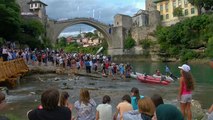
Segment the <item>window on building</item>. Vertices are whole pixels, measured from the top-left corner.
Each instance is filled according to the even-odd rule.
[[[181,6],[181,0],[178,0],[178,6]]]
[[[168,12],[168,1],[165,6],[166,12]]]
[[[117,25],[119,25],[119,22],[117,22]]]
[[[188,9],[186,9],[185,12],[185,16],[189,15],[188,14]]]
[[[160,16],[161,18],[162,21],[164,19],[163,16],[163,15]]]
[[[40,4],[40,9],[42,6],[42,4]]]
[[[195,12],[195,8],[191,8],[191,14],[194,14]]]
[[[33,4],[31,4],[31,8],[33,8]]]
[[[163,11],[163,5],[160,5],[160,11]]]
[[[169,19],[169,14],[166,14],[166,19]]]
[[[37,4],[35,4],[35,7],[37,7]]]
[[[173,0],[173,9],[177,8],[176,7],[176,0]]]

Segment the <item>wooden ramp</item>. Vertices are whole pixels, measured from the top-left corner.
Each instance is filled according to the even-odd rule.
[[[5,85],[10,88],[13,88],[17,86],[17,82],[20,78],[22,76],[29,71],[29,69],[27,65],[25,63],[23,58],[18,58],[20,59],[17,59],[9,61],[0,61],[0,85]]]

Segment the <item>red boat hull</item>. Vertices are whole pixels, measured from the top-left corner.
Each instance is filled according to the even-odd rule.
[[[146,83],[156,84],[167,85],[171,82],[165,81],[161,81],[161,79],[159,78],[155,78],[151,76],[147,75],[148,76],[140,75],[136,78],[141,82]]]

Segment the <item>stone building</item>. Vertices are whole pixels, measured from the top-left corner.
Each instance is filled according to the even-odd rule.
[[[114,27],[122,27],[120,26],[124,27],[124,28],[129,30],[132,26],[132,17],[128,16],[129,15],[118,14],[114,16]]]
[[[157,9],[156,7],[157,7],[155,3],[154,4],[153,0],[148,0],[144,1],[146,2],[146,8],[144,8],[148,11],[153,11]]]
[[[149,22],[149,15],[148,11],[144,10],[139,10],[132,18],[132,25],[135,26],[141,27],[144,26],[148,26]]]
[[[157,6],[157,10],[160,11],[161,18],[162,22],[162,25],[167,26],[169,26],[177,23],[178,21],[179,23],[179,18],[173,15],[174,9],[178,7],[182,8],[183,12],[183,17],[189,17],[196,16],[198,15],[198,11],[197,8],[189,3],[188,0],[153,0],[154,4],[155,2]]]
[[[36,19],[40,20],[44,25],[47,21],[47,19],[48,17],[46,13],[46,7],[47,5],[41,1],[39,0],[17,0],[17,2],[20,6],[21,10],[21,15],[23,18],[30,19]]]

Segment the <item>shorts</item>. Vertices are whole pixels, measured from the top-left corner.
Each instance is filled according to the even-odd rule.
[[[187,103],[191,102],[192,98],[192,94],[184,94],[186,95],[181,95],[181,98],[180,103]]]

